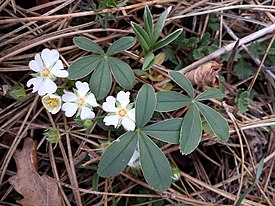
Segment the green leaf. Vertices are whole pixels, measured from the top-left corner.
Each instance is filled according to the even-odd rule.
[[[193,99],[194,99],[195,94],[192,85],[189,80],[185,77],[186,76],[180,73],[181,72],[174,71],[170,71],[169,74],[173,81],[177,83],[182,89],[186,91],[189,96]]]
[[[246,196],[251,192],[255,185],[257,181],[260,177],[262,172],[264,163],[264,159],[262,159],[259,163],[258,168],[256,173],[256,177],[255,177],[253,182],[251,186],[248,188],[244,194],[242,194],[238,200],[235,205],[238,206],[240,206],[242,201],[243,201]]]
[[[103,154],[100,159],[100,162],[98,166],[99,167],[97,173],[102,177],[108,177],[113,176],[121,172],[126,166],[130,160],[132,156],[137,145],[138,140],[138,136],[136,132],[127,132],[114,141],[112,143],[106,150]]]
[[[151,13],[147,5],[146,4],[144,11],[143,20],[144,18],[144,28],[148,35],[151,36],[153,33],[153,18]]]
[[[152,40],[152,45],[154,45],[156,41],[157,41],[160,36],[161,32],[163,28],[167,17],[169,13],[172,8],[171,6],[163,12],[160,16],[158,20],[154,26],[154,30]]]
[[[92,190],[94,191],[98,191],[98,187],[99,175],[96,173],[95,172],[92,178]]]
[[[78,59],[72,63],[68,69],[69,75],[68,79],[72,80],[76,80],[84,77],[88,75],[95,69],[96,69],[101,62],[102,61],[102,57],[100,56],[87,56]]]
[[[109,68],[110,67],[116,81],[119,85],[125,89],[130,89],[133,87],[135,78],[134,73],[130,66],[128,64],[121,60],[117,58],[111,57],[110,56],[108,60],[109,64]]]
[[[186,106],[191,103],[191,99],[188,97],[184,95],[174,91],[162,91],[156,93],[157,98],[157,102],[156,111],[163,112],[173,111],[181,108]]]
[[[234,71],[238,76],[241,80],[244,80],[250,77],[253,73],[252,68],[253,68],[251,64],[251,63],[244,61],[246,60],[240,59],[236,65],[235,64]]]
[[[137,128],[141,128],[145,126],[151,118],[155,109],[156,105],[156,95],[152,86],[148,85],[143,85],[141,89],[139,91],[137,95],[136,102],[135,112],[136,124]]]
[[[194,104],[191,104],[190,107],[185,116],[181,127],[180,136],[180,150],[182,154],[189,154],[193,151],[194,151],[200,142],[200,141],[202,134],[202,125],[200,115],[198,110]]]
[[[144,29],[139,25],[133,22],[131,22],[133,30],[144,52],[146,52],[150,50],[150,39],[148,35]]]
[[[210,107],[199,102],[196,102],[195,104],[198,108],[211,128],[215,135],[219,138],[224,141],[227,141],[229,137],[229,126],[227,122],[223,117],[223,116]]]
[[[145,55],[143,64],[142,69],[143,70],[148,70],[153,66],[155,59],[155,57],[153,53],[151,52],[149,52]]]
[[[105,53],[103,49],[96,43],[90,39],[86,37],[82,36],[78,37],[75,37],[73,40],[74,44],[81,49],[86,51],[90,51],[98,54],[104,55]]]
[[[112,55],[126,50],[132,47],[135,43],[135,39],[132,37],[123,37],[119,39],[112,44],[108,49],[106,53],[109,55]]]
[[[173,144],[179,144],[179,139],[181,126],[182,124],[183,118],[172,118],[174,119],[169,119],[152,124],[148,126],[145,126],[142,130],[144,133],[150,136],[152,136],[162,141],[167,142]]]
[[[148,182],[151,187],[160,192],[162,192],[167,189],[168,189],[171,184],[171,174],[172,176],[171,169],[169,163],[167,159],[161,150],[156,146],[154,142],[141,131],[139,134],[139,146],[140,154],[141,168],[143,172],[145,180]]]
[[[209,88],[209,89],[198,95],[195,99],[198,101],[213,99],[220,99],[224,98],[224,95],[223,94],[219,89],[215,88]]]
[[[90,79],[90,83],[89,83],[91,91],[95,96],[97,100],[101,100],[107,96],[111,88],[112,83],[112,79],[109,67],[107,60],[105,60],[101,62],[98,67],[93,73]]]
[[[182,29],[177,29],[177,30],[167,36],[156,43],[153,48],[153,51],[157,50],[166,46],[172,42],[179,36],[182,31]]]
[[[244,113],[248,110],[248,106],[252,103],[252,99],[253,95],[250,92],[242,90],[241,88],[240,91],[239,89],[236,95],[236,99],[235,97],[234,101],[238,108],[240,112],[240,113]]]

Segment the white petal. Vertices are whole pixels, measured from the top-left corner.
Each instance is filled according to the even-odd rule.
[[[31,87],[29,86],[33,85],[33,91],[31,92],[36,92],[41,86],[43,82],[43,78],[41,77],[35,77],[37,78],[33,78],[29,80],[28,79],[27,86],[27,87]]]
[[[122,119],[121,123],[125,130],[128,131],[134,131],[136,126],[134,121],[129,118],[125,116],[122,118]]]
[[[104,117],[103,122],[104,122],[106,126],[108,126],[113,125],[116,129],[119,125],[119,120],[121,118],[117,115],[111,115]]]
[[[65,116],[68,117],[72,117],[76,112],[78,108],[78,105],[75,103],[64,103],[62,106],[62,110],[65,111]]]
[[[95,107],[99,106],[93,93],[90,93],[87,97],[85,101],[85,103],[86,103],[94,107]]]
[[[59,58],[59,53],[58,51],[53,49],[54,50],[44,49],[41,54],[41,56],[45,66],[48,68],[52,68],[52,67]]]
[[[48,93],[49,94],[55,93],[57,89],[57,85],[49,78],[45,78],[44,77],[43,82],[39,88],[38,90],[38,94],[41,96],[42,96]]]
[[[64,67],[62,62],[60,61],[62,60],[58,60],[54,66],[53,67],[51,71],[51,73],[57,77],[65,78],[68,77],[69,74],[67,70],[64,70]]]
[[[117,102],[118,100],[121,104],[121,107],[126,108],[126,107],[130,102],[130,92],[128,92],[120,91],[117,95]]]
[[[135,121],[135,108],[132,109],[127,112],[127,117],[130,118],[134,123]]]
[[[90,109],[87,107],[83,106],[81,109],[81,113],[80,116],[81,120],[91,119],[95,117],[95,113]]]
[[[112,96],[108,96],[106,99],[106,103],[105,101],[102,105],[103,110],[107,112],[117,112],[118,110],[118,108],[116,108],[115,103],[116,103],[116,99]]]
[[[40,54],[36,54],[34,58],[37,63],[40,67],[41,69],[45,68],[45,65],[44,65],[42,60]]]
[[[138,160],[138,159],[140,155],[139,151],[135,150],[128,164],[128,166],[133,167],[139,167],[140,165],[140,160]]]
[[[80,97],[84,97],[88,92],[90,90],[89,88],[89,84],[87,82],[83,82],[77,81],[75,84],[78,91],[77,91]]]
[[[73,102],[77,101],[78,98],[77,97],[73,92],[68,91],[64,90],[64,94],[62,96],[62,100],[65,102]]]
[[[41,68],[39,64],[34,60],[31,60],[29,63],[29,65],[30,69],[36,72],[42,73],[41,72],[43,71],[43,67]]]

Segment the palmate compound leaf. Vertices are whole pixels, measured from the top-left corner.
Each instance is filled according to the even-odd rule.
[[[35,154],[35,144],[33,140],[29,138],[24,138],[24,145],[21,151],[17,150],[15,151],[14,156],[17,168],[17,174],[13,176],[9,179],[10,184],[14,187],[14,189],[24,197],[22,200],[16,201],[24,206],[43,205],[52,205],[59,206],[63,205],[62,202],[61,197],[58,192],[58,186],[56,182],[52,179],[46,175],[40,176],[36,170],[34,166],[34,162],[36,162],[37,158]]]
[[[191,104],[185,116],[181,127],[180,136],[180,150],[182,154],[189,154],[193,151],[195,150],[199,143],[202,135],[202,125],[200,116],[199,112],[197,108],[194,104]]]
[[[209,88],[209,89],[198,95],[195,99],[198,101],[213,99],[221,99],[225,96],[223,94],[219,89],[215,88]]]
[[[72,63],[68,69],[69,75],[68,79],[72,80],[76,80],[84,77],[90,74],[95,69],[96,69],[103,59],[102,56],[87,56],[78,59]]]
[[[138,133],[139,137],[139,146],[140,154],[141,168],[146,181],[148,182],[151,187],[160,192],[162,192],[168,188],[171,184],[171,169],[169,163],[167,159],[163,153],[153,141],[145,134],[142,131]]]
[[[119,39],[114,42],[108,49],[106,53],[109,55],[112,55],[126,50],[132,47],[135,43],[135,39],[132,37],[123,37]]]
[[[229,137],[229,126],[227,122],[223,117],[223,116],[210,107],[199,102],[194,103],[204,117],[205,119],[208,123],[215,135],[219,138],[224,141],[227,141]]]
[[[95,53],[98,54],[104,55],[105,53],[104,51],[100,46],[90,39],[86,37],[82,36],[78,37],[75,37],[73,40],[74,44],[81,49],[85,50],[86,51],[90,51]]]
[[[183,120],[183,118],[172,118],[174,119],[169,119],[152,124],[144,127],[142,130],[145,134],[156,138],[162,141],[167,142],[173,144],[179,144],[180,131]]]
[[[191,99],[185,95],[179,93],[174,91],[162,91],[156,93],[157,99],[156,111],[163,112],[173,111],[181,108],[186,106],[191,103]]]
[[[130,89],[133,87],[135,78],[134,73],[130,66],[128,64],[121,60],[117,58],[111,57],[108,58],[108,63],[114,77],[116,81],[119,85],[125,89]]]
[[[137,94],[135,111],[136,125],[137,128],[141,128],[145,126],[151,118],[155,109],[156,105],[156,95],[152,86],[148,85],[143,85]]]
[[[190,82],[185,76],[186,75],[184,75],[179,72],[175,71],[170,71],[169,74],[172,80],[179,85],[182,89],[186,91],[189,96],[193,99],[195,95],[194,90],[191,83]]]
[[[99,167],[97,173],[102,177],[108,177],[113,176],[121,172],[126,166],[130,160],[133,154],[135,149],[137,146],[138,138],[138,134],[135,132],[127,132],[121,136],[109,146],[103,154],[100,160]]]
[[[91,92],[94,93],[95,96],[97,100],[101,100],[107,96],[111,88],[112,83],[112,79],[110,70],[109,65],[106,59],[104,59],[98,66],[93,73],[90,79],[90,81],[89,83]]]

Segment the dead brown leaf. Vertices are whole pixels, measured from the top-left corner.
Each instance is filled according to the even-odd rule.
[[[56,182],[55,182],[49,177],[45,175],[41,176],[38,174],[35,168],[36,160],[37,160],[35,145],[32,139],[28,138],[25,138],[24,143],[22,150],[16,150],[13,157],[14,157],[17,167],[17,174],[9,179],[10,184],[14,187],[17,192],[24,196],[24,198],[17,202],[25,206],[61,206],[62,204],[61,198],[58,192],[58,186]]]
[[[220,64],[215,61],[210,61],[200,66],[194,70],[191,71],[186,73],[185,76],[189,79],[192,84],[197,85],[201,87],[205,86],[205,85],[209,86],[218,87],[219,85],[219,84],[218,72],[221,70],[222,64]]]

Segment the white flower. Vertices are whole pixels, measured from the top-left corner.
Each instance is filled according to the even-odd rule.
[[[134,152],[129,162],[128,161],[128,166],[135,168],[140,167],[140,154],[138,148],[139,147],[137,147]]]
[[[91,119],[95,117],[95,113],[93,112],[92,108],[98,106],[98,102],[97,104],[94,94],[89,92],[89,86],[87,82],[83,82],[77,81],[75,84],[77,89],[74,89],[74,93],[64,90],[64,95],[63,93],[62,99],[65,103],[62,106],[62,110],[65,111],[65,116],[70,117],[72,117],[77,111],[77,116],[81,115],[80,116],[81,120]]]
[[[43,95],[42,102],[43,106],[52,114],[56,114],[61,108],[61,97],[57,95],[53,94],[48,94],[44,96]]]
[[[39,96],[42,96],[48,93],[50,94],[55,93],[57,89],[57,85],[54,82],[57,76],[63,78],[68,77],[69,73],[65,70],[64,69],[63,63],[59,59],[59,54],[57,50],[54,50],[44,49],[41,54],[36,54],[34,60],[29,61],[29,66],[32,71],[38,72],[32,76],[36,76],[27,82],[27,87],[29,87],[33,84],[33,89],[32,93],[38,91]]]
[[[128,92],[120,91],[115,99],[113,96],[108,96],[102,106],[104,111],[108,112],[108,114],[103,120],[104,124],[108,126],[112,125],[116,128],[117,128],[121,125],[123,126],[125,130],[129,131],[133,131],[136,127],[135,122],[135,111],[134,107],[132,110],[132,104],[128,104],[130,103],[130,92]]]

